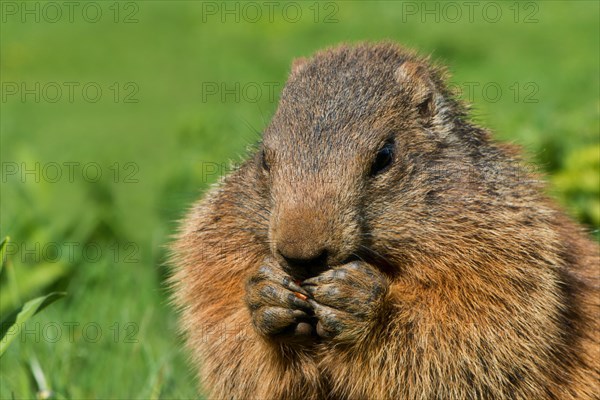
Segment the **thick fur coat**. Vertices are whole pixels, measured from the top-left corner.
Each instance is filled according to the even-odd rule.
[[[599,399],[600,263],[598,245],[547,198],[539,178],[526,168],[513,148],[493,142],[488,132],[468,121],[467,109],[446,89],[444,69],[392,43],[367,44],[331,48],[295,62],[275,114],[253,155],[191,208],[172,247],[174,271],[171,281],[189,351],[198,368],[202,389],[212,399]]]

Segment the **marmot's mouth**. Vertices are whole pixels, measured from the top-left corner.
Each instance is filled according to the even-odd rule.
[[[291,266],[286,264],[282,266],[283,270],[291,277],[296,281],[301,282],[305,280],[319,275],[329,269],[328,265],[322,264],[308,264],[301,267],[295,266]]]

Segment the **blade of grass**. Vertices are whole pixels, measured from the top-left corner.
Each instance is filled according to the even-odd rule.
[[[8,236],[4,238],[0,244],[0,272],[1,274],[5,261],[5,250],[6,246],[10,239]]]
[[[17,270],[12,262],[7,264],[6,269],[10,279],[8,283],[11,291],[0,291],[0,316],[14,309],[24,302],[22,299],[32,298],[50,290],[45,289],[70,272],[70,267],[63,263],[47,263]]]
[[[44,296],[36,298],[27,302],[4,319],[0,325],[0,358],[4,353],[8,346],[20,332],[24,323],[40,311],[55,301],[65,296],[67,294],[63,292],[54,292]],[[10,330],[11,334],[7,335]]]

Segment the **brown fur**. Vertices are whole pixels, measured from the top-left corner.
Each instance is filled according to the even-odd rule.
[[[175,270],[172,281],[191,355],[199,368],[199,378],[212,399],[599,399],[599,247],[545,197],[539,178],[526,171],[513,149],[493,142],[487,131],[468,122],[466,110],[446,89],[444,70],[392,43],[334,47],[295,63],[278,108],[257,152],[191,209],[173,246]],[[375,155],[386,140],[393,140],[394,155],[390,168],[376,175],[370,173]],[[290,296],[290,292],[309,293],[309,305]],[[288,275],[301,281],[301,288],[289,282]],[[292,328],[280,333],[274,328],[287,324]],[[308,264],[293,264],[291,259],[310,260]]]

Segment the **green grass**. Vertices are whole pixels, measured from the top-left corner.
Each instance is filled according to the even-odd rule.
[[[259,22],[221,23],[220,16],[206,16],[200,2],[140,1],[135,24],[114,23],[110,3],[99,3],[106,17],[97,23],[88,23],[76,12],[73,24],[65,18],[54,24],[10,17],[1,26],[0,70],[2,83],[39,83],[96,82],[104,91],[98,103],[86,102],[77,89],[72,103],[63,92],[63,99],[55,103],[9,96],[0,106],[2,177],[0,237],[9,235],[18,247],[9,252],[21,301],[55,290],[69,294],[26,323],[26,337],[16,338],[0,361],[0,398],[34,398],[40,385],[30,371],[41,371],[56,398],[196,398],[194,374],[186,360],[164,283],[166,252],[165,246],[188,205],[216,180],[216,174],[207,174],[211,162],[225,165],[245,154],[247,146],[255,142],[277,105],[269,99],[266,84],[276,82],[275,101],[285,80],[292,59],[342,41],[394,39],[449,65],[455,84],[478,83],[480,88],[491,82],[503,89],[499,101],[486,101],[480,90],[472,93],[475,119],[494,130],[498,138],[522,145],[529,159],[550,175],[550,192],[597,236],[600,220],[599,181],[599,6],[597,2],[548,1],[537,3],[536,23],[523,23],[524,7],[516,24],[510,2],[500,4],[503,15],[498,23],[485,22],[478,6],[473,23],[466,17],[455,23],[409,15],[399,2],[340,2],[335,17],[338,23],[314,23],[310,2],[300,4],[304,16],[296,23],[285,22],[279,6],[271,23],[265,15]],[[255,83],[264,89],[258,102],[210,96],[203,102],[202,87],[208,82],[245,85]],[[5,168],[23,164],[28,168],[62,165],[64,175],[56,183],[8,174]],[[78,166],[71,182],[64,162],[97,163],[103,173],[98,182],[89,182]],[[2,315],[11,307],[14,296],[1,285]],[[128,81],[139,87],[135,103],[124,103]],[[119,83],[119,102],[113,102],[112,83]],[[65,242],[78,244],[72,256],[66,253]],[[37,245],[45,257],[25,253]],[[332,10],[321,3],[319,20]],[[80,251],[101,248],[98,258]],[[63,253],[56,255],[52,243],[60,245]],[[0,283],[8,284],[5,270]],[[62,336],[54,340],[59,325]],[[94,339],[98,326],[103,334]]]

